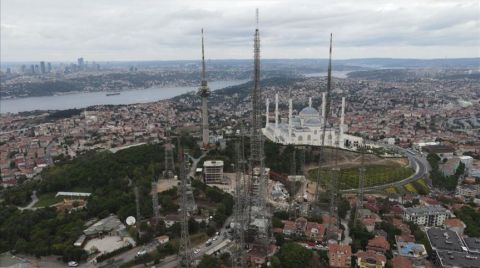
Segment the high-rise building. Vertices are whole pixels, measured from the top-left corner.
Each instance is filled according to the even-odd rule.
[[[205,183],[208,184],[219,184],[223,183],[223,172],[224,162],[220,160],[213,160],[209,161],[205,161],[203,165],[204,169],[204,175]]]
[[[49,62],[48,61],[47,68],[47,72],[50,73],[51,73],[52,69],[51,63]]]
[[[35,68],[33,64],[30,66],[30,73],[33,74],[35,73]]]
[[[79,70],[83,70],[84,68],[84,61],[83,57],[81,57],[77,59],[78,66]]]
[[[40,63],[40,72],[43,74],[47,73],[46,72],[46,68],[45,63],[46,62],[42,61]]]

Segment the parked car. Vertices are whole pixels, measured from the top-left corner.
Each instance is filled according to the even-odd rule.
[[[141,250],[136,253],[136,257],[140,257],[146,255],[147,253],[148,252],[144,249]]]
[[[68,267],[77,267],[78,265],[78,263],[74,261],[70,261],[69,263],[68,261]]]

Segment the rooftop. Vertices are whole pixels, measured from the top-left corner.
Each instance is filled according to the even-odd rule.
[[[435,205],[433,206],[419,206],[406,208],[405,211],[406,214],[427,215],[438,214],[442,214],[447,212],[447,209],[439,205]]]
[[[220,167],[224,165],[224,162],[221,160],[208,160],[204,162],[203,166],[206,167]]]
[[[444,250],[462,252],[467,250],[465,248],[456,232],[449,230],[438,228],[429,228],[427,231],[427,235],[431,245],[434,250]]]
[[[465,252],[442,251],[437,251],[440,261],[443,267],[458,267],[479,268],[480,266],[480,256],[476,255],[472,255]]]

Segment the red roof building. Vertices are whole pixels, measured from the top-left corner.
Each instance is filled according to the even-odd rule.
[[[386,256],[381,253],[370,250],[364,251],[360,250],[355,254],[357,258],[357,265],[360,267],[384,267],[386,263]]]
[[[346,268],[351,266],[351,258],[352,254],[350,245],[330,244],[329,243],[328,248],[329,266],[332,267],[339,267],[343,268],[344,267]]]
[[[385,254],[390,248],[390,245],[388,241],[382,236],[376,236],[368,241],[367,250],[371,250],[383,253]]]
[[[392,260],[392,267],[395,268],[412,268],[412,264],[410,260],[407,258],[403,256],[395,256]]]

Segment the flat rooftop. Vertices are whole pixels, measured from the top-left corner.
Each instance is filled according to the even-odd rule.
[[[427,231],[427,235],[431,245],[434,250],[444,250],[449,251],[464,252],[467,250],[460,239],[456,232],[449,230],[438,228],[429,228]]]
[[[405,213],[409,214],[422,215],[442,214],[447,212],[447,209],[439,205],[435,205],[433,206],[422,206],[410,207],[405,209]]]
[[[474,255],[464,252],[442,251],[437,251],[440,261],[441,262],[443,267],[458,267],[479,268],[480,266],[480,256],[478,255]]]
[[[204,162],[203,166],[206,167],[220,167],[224,165],[224,162],[221,160],[208,160]]]
[[[463,239],[467,247],[470,252],[475,252],[480,253],[480,238],[472,237],[464,237]]]

